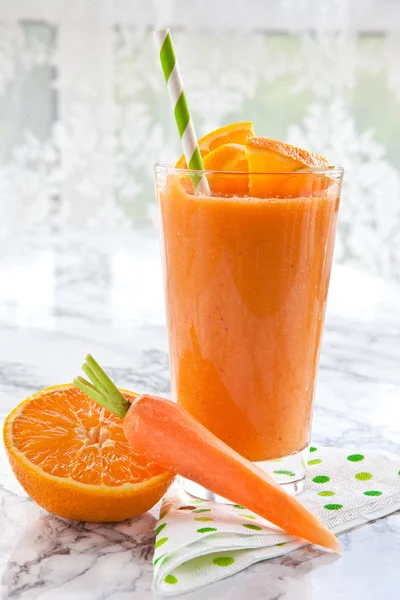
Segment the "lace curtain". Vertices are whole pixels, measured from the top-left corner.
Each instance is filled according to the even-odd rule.
[[[171,26],[198,135],[235,120],[253,120],[257,133],[295,143],[327,156],[331,162],[345,166],[345,182],[335,259],[390,278],[400,279],[400,5],[396,0],[204,0],[197,2],[189,0],[98,0],[94,1],[73,0],[0,0],[0,235],[93,228],[98,231],[156,227],[152,164],[159,160],[175,160],[181,151],[152,37],[152,28]]]

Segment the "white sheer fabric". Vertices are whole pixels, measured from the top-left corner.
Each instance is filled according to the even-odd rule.
[[[173,160],[180,154],[179,143],[152,37],[152,28],[171,25],[198,134],[232,121],[252,119],[258,134],[286,140],[327,156],[334,163],[344,165],[346,173],[335,259],[387,277],[400,278],[400,7],[396,0],[211,0],[97,1],[67,0],[1,0],[0,13],[0,234],[7,235],[33,230],[92,228],[99,230],[156,226],[152,165],[159,160]]]

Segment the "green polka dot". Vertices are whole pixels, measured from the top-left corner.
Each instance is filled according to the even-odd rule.
[[[165,511],[160,512],[159,518],[161,519],[167,514],[168,510],[163,510]]]
[[[263,528],[257,525],[251,524],[242,524],[243,527],[253,530],[261,531],[262,529]]]
[[[329,482],[330,480],[331,479],[327,476],[320,475],[313,478],[312,481],[319,484],[323,484]]]
[[[313,452],[317,451],[317,448],[312,446],[309,448],[309,452]]]
[[[197,510],[193,510],[192,513],[195,514],[207,512],[211,512],[211,509],[195,509]]]
[[[161,546],[167,542],[169,538],[165,537],[163,538],[162,538],[155,543],[155,549],[159,548]]]
[[[308,461],[308,465],[316,465],[322,463],[322,459],[313,459]]]
[[[367,496],[378,496],[382,495],[382,491],[372,490],[370,491],[366,491],[362,493]]]
[[[324,496],[322,497],[329,496],[334,496],[335,494],[335,492],[331,491],[321,491],[317,493],[320,496]]]
[[[198,533],[204,533],[217,531],[217,529],[212,527],[205,527],[197,530]]]
[[[400,471],[399,469],[398,474],[400,477]]]
[[[295,473],[291,471],[287,470],[273,470],[274,474],[290,476],[290,477],[294,477],[295,475]]]
[[[330,510],[339,510],[343,508],[343,505],[339,504],[328,504],[324,506],[325,509]]]
[[[347,460],[353,462],[359,462],[363,460],[364,460],[364,455],[360,454],[353,454],[348,456],[347,455]]]
[[[165,557],[167,553],[165,553],[153,561],[153,564],[156,565],[161,559]]]
[[[164,582],[170,584],[176,584],[178,582],[177,578],[173,575],[172,574],[168,574],[164,579]]]
[[[197,499],[199,500],[194,500],[190,503],[193,504],[202,504],[206,501],[204,500],[203,500]]]
[[[276,544],[276,547],[280,547],[286,545],[286,542],[284,542]]]
[[[198,517],[194,519],[195,521],[202,522],[209,522],[213,521],[213,519],[209,517]]]
[[[246,510],[244,509],[246,508],[240,505],[237,504],[233,505],[234,508],[242,510]]]
[[[367,481],[371,479],[373,477],[371,473],[365,472],[360,472],[355,475],[355,478],[360,481]]]
[[[155,534],[156,536],[165,528],[167,524],[165,523],[161,524],[157,527]]]
[[[219,556],[221,557],[216,557],[213,559],[213,563],[218,566],[223,567],[225,567],[229,566],[234,563],[234,558],[229,556]]]
[[[242,514],[244,513],[238,515],[244,518],[255,520],[256,518],[255,516],[248,514]]]

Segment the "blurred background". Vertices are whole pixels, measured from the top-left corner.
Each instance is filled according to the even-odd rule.
[[[320,153],[346,169],[335,261],[393,280],[400,280],[400,2],[396,0],[206,0],[0,0],[0,237],[3,249],[10,247],[7,241],[22,237],[85,233],[92,238],[110,233],[155,232],[156,220],[152,167],[157,160],[175,160],[180,154],[179,142],[153,40],[153,28],[171,26],[198,135],[235,120],[253,120],[257,134],[282,139]]]

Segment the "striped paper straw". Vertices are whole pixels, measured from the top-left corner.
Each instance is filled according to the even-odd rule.
[[[194,170],[204,170],[204,167],[192,119],[188,107],[179,66],[177,62],[169,29],[162,29],[155,32],[155,36],[160,52],[160,59],[171,103],[174,111],[174,115],[180,136],[184,154],[189,169]],[[207,180],[205,176],[196,176],[192,175],[191,179],[196,190],[202,193],[209,194],[210,192]]]

